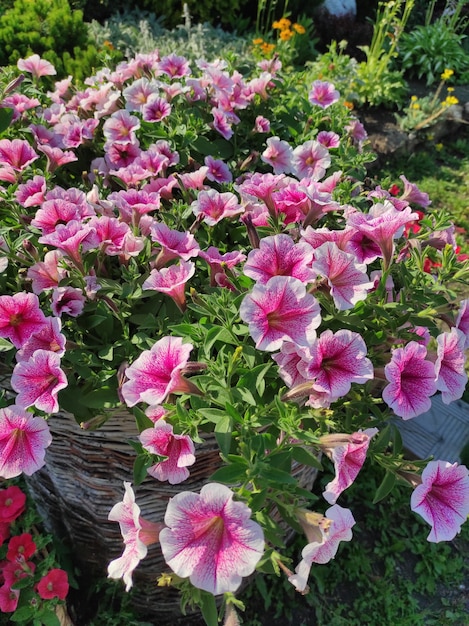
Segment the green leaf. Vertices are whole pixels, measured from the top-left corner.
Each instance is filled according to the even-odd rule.
[[[219,482],[227,484],[235,484],[246,479],[246,471],[247,467],[242,465],[236,464],[230,464],[222,467],[215,472],[210,478],[210,482]]]
[[[294,460],[304,465],[310,466],[319,469],[317,470],[322,470],[322,465],[317,455],[314,454],[305,448],[300,446],[294,446],[292,449],[292,455]]]
[[[13,344],[9,341],[3,338],[0,338],[0,352],[5,352],[13,349],[14,348]],[[0,111],[2,110],[1,108]]]
[[[392,490],[396,482],[396,477],[394,473],[386,470],[386,473],[377,491],[373,500],[373,504],[375,504],[386,497]]]
[[[154,424],[150,418],[138,407],[134,407],[133,412],[139,432],[140,433],[147,429],[154,427]]]
[[[217,441],[221,451],[224,455],[228,455],[230,451],[231,442],[232,434],[232,421],[230,416],[225,414],[217,423],[215,427],[215,434]]]
[[[297,479],[287,472],[273,467],[270,465],[264,464],[260,472],[262,476],[272,482],[280,484],[297,484]]]
[[[33,610],[31,606],[25,606],[18,609],[10,616],[10,620],[13,622],[29,621],[31,619]]]
[[[43,609],[38,615],[39,618],[44,626],[60,626],[60,621],[57,616],[54,612],[48,609]]]
[[[82,396],[81,401],[82,405],[89,408],[99,409],[115,405],[118,400],[116,388],[107,386],[108,387],[103,387],[86,395]]]
[[[145,479],[148,475],[147,470],[152,464],[152,459],[147,454],[143,454],[137,456],[134,462],[133,474],[134,480],[134,485],[139,486]]]
[[[0,108],[0,134],[4,132],[9,126],[12,120],[13,116],[13,109],[11,108],[6,107],[4,108]]]
[[[201,598],[201,610],[202,614],[207,626],[218,626],[218,613],[215,598],[212,594],[204,593]]]

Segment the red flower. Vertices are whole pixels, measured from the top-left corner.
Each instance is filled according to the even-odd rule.
[[[31,533],[24,533],[20,535],[12,537],[9,542],[6,558],[12,562],[19,560],[24,561],[30,558],[36,552],[36,545],[32,539]]]
[[[16,583],[23,578],[33,576],[35,571],[36,567],[34,563],[30,561],[26,562],[5,562],[2,571],[3,575],[4,583],[10,587],[12,587]]]
[[[396,195],[400,194],[400,189],[398,185],[397,184],[393,184],[389,189],[389,193],[393,196],[398,196]]]
[[[19,598],[20,590],[13,590],[7,585],[3,585],[0,589],[0,612],[13,612],[16,610]]]
[[[64,600],[68,593],[69,586],[67,573],[61,569],[52,569],[40,581],[37,586],[37,591],[42,599],[46,600],[49,599],[58,598]]]
[[[9,523],[13,521],[25,511],[26,495],[16,486],[11,486],[0,491],[0,523]]]

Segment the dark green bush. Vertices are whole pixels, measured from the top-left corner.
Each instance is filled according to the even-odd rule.
[[[17,60],[36,53],[55,65],[58,79],[71,73],[79,80],[100,64],[101,59],[98,51],[89,40],[87,27],[83,20],[82,10],[72,10],[67,0],[15,0],[13,6],[0,14],[0,65],[16,64]]]

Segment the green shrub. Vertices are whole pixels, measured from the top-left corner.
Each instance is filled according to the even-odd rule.
[[[73,75],[79,79],[89,75],[91,69],[100,63],[99,51],[92,45],[88,37],[88,29],[83,20],[82,10],[72,10],[67,0],[15,0],[14,5],[0,16],[0,65],[16,64],[18,59],[37,54],[51,62],[56,68],[58,78],[65,77],[73,67]]]

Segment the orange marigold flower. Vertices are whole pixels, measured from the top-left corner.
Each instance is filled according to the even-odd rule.
[[[289,30],[282,30],[279,35],[279,38],[283,41],[288,41],[293,35],[294,34],[293,31]]]
[[[293,30],[297,32],[295,33],[301,34],[305,34],[306,30],[304,26],[298,23],[294,23],[292,27]]]
[[[255,45],[262,45],[264,42],[262,38],[256,38],[252,40],[252,43]]]
[[[345,107],[349,109],[349,110],[353,110],[354,106],[354,104],[352,102],[348,101],[344,101],[343,103]]]

